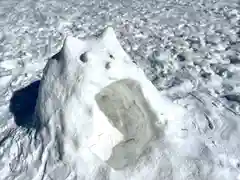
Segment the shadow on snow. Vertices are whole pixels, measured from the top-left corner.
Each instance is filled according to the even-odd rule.
[[[15,91],[10,101],[10,112],[13,113],[15,122],[17,125],[28,129],[32,128],[37,129],[39,126],[39,122],[36,117],[35,119],[34,113],[38,95],[38,91],[40,83],[40,81],[38,80],[23,88],[19,90]]]

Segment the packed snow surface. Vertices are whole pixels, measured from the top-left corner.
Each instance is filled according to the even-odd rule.
[[[130,1],[100,0],[86,1],[70,0],[66,1],[52,0],[41,0],[37,1],[29,0],[1,0],[0,5],[0,113],[1,120],[0,138],[0,179],[34,180],[71,179],[146,179],[183,180],[187,179],[198,180],[235,180],[240,179],[240,132],[239,128],[240,103],[239,75],[240,63],[240,5],[238,0],[158,0],[152,1],[146,0]],[[160,135],[148,142],[139,155],[134,154],[133,162],[126,167],[117,169],[108,161],[110,152],[106,156],[97,149],[93,150],[92,156],[87,148],[79,153],[74,153],[72,147],[76,146],[80,147],[79,139],[66,142],[69,134],[60,133],[56,121],[41,122],[44,118],[38,118],[38,113],[34,114],[38,98],[39,84],[45,64],[56,58],[63,45],[66,36],[96,41],[90,36],[97,34],[109,25],[113,27],[123,48],[130,57],[144,72],[147,77],[158,90],[158,96],[166,100],[169,106],[151,105],[163,112],[162,108],[171,107],[170,115],[163,111],[164,118],[157,118],[160,122],[158,126]],[[124,79],[120,78],[99,89],[95,98],[93,112],[93,120],[97,112],[111,130],[117,127],[113,133],[118,131],[118,141],[123,139],[119,126],[110,124],[111,109],[105,109],[105,105],[112,103],[112,97],[107,103],[101,103],[101,93],[125,95],[114,84]],[[127,103],[134,100],[140,101],[144,94],[144,89],[140,88],[130,91],[127,85],[128,78],[117,86],[122,87],[127,94],[136,94],[128,99]],[[92,55],[87,58],[77,54],[79,63],[87,64],[86,70],[91,70],[88,60],[94,62],[98,57],[102,63],[102,56],[96,57]],[[69,123],[65,127],[72,132],[77,131],[78,126],[68,128],[77,114],[69,114]],[[179,108],[184,112],[182,118],[174,118]],[[71,111],[81,113],[82,109],[71,109],[71,107],[63,107]],[[83,48],[70,48],[73,54]],[[105,63],[106,68],[111,71],[111,63]],[[101,51],[95,46],[89,45],[96,51]],[[51,111],[56,107],[52,106],[45,110]],[[140,103],[148,102],[145,96]],[[94,132],[107,130],[97,128]],[[100,73],[97,67],[92,72]],[[115,145],[109,144],[108,150]],[[136,78],[136,84],[142,83]],[[50,92],[55,90],[48,86]],[[107,49],[115,48],[108,45]],[[43,117],[52,113],[45,113]],[[51,119],[60,119],[55,116]],[[104,142],[108,139],[103,137]]]

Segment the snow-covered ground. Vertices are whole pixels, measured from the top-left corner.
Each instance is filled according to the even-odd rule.
[[[47,165],[43,163],[45,157],[40,156],[39,160],[31,161],[31,152],[40,153],[44,150],[38,145],[46,143],[44,139],[38,139],[34,137],[35,125],[31,123],[39,82],[42,75],[42,71],[49,57],[59,51],[65,36],[70,35],[80,38],[89,37],[99,32],[109,25],[113,27],[124,49],[143,70],[161,94],[168,96],[175,103],[187,109],[188,116],[181,126],[181,130],[168,134],[167,140],[173,136],[182,140],[174,147],[167,145],[167,141],[159,144],[159,150],[153,150],[148,157],[149,161],[140,173],[136,170],[129,171],[125,179],[175,179],[198,179],[221,180],[240,179],[240,125],[239,121],[240,109],[240,4],[238,0],[158,0],[154,1],[146,0],[133,1],[125,0],[119,1],[115,0],[107,1],[98,0],[88,1],[73,0],[61,1],[41,0],[37,1],[29,0],[0,0],[0,122],[1,126],[0,157],[0,179],[8,180],[13,179],[53,179],[51,174],[59,174],[58,179],[82,179],[75,176],[76,172],[71,171],[68,165],[61,162],[48,161]],[[106,166],[102,166],[90,175],[85,175],[85,179],[111,179],[111,170]],[[154,159],[157,165],[155,169],[151,168]],[[51,164],[55,169],[50,170]]]

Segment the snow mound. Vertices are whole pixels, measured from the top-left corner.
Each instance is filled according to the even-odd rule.
[[[118,41],[112,28],[107,28],[100,37],[87,40],[81,40],[71,37],[67,37],[60,52],[51,59],[46,66],[39,90],[39,94],[36,109],[36,113],[41,122],[41,131],[46,133],[50,138],[48,143],[53,145],[48,148],[52,148],[57,141],[59,158],[69,164],[79,172],[83,173],[88,172],[102,162],[107,164],[115,170],[123,169],[129,166],[136,166],[140,157],[149,145],[154,143],[157,139],[163,138],[164,127],[167,121],[176,121],[183,118],[184,112],[182,108],[174,104],[164,97],[160,95],[158,91],[150,81],[146,77],[144,73],[131,59],[125,52]],[[87,166],[83,165],[84,161]]]

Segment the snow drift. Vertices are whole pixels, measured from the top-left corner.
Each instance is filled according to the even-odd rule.
[[[118,41],[112,28],[107,28],[100,37],[87,40],[81,40],[71,37],[67,37],[60,52],[51,59],[46,66],[43,77],[41,82],[36,110],[36,114],[42,123],[41,131],[49,135],[47,148],[51,149],[56,148],[58,153],[58,158],[69,164],[80,174],[91,174],[94,168],[104,163],[114,169],[114,172],[130,167],[136,168],[140,161],[139,157],[142,157],[148,147],[156,147],[161,145],[154,145],[156,141],[163,138],[165,125],[170,121],[178,121],[183,118],[184,112],[182,108],[174,104],[164,97],[160,95],[158,91],[146,77],[143,72],[131,59],[125,52]],[[152,169],[147,172],[151,173]]]

